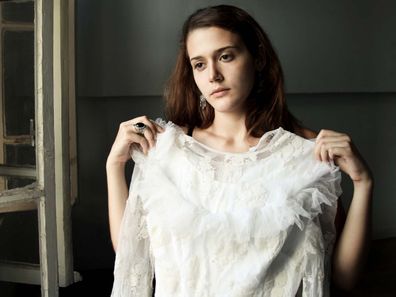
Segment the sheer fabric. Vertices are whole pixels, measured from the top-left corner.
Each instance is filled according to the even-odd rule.
[[[295,296],[313,297],[328,296],[330,259],[335,236],[334,220],[336,209],[337,197],[341,194],[340,183],[341,176],[337,166],[316,161],[313,156],[314,142],[300,137],[281,128],[265,133],[256,146],[244,153],[231,153],[219,152],[200,143],[183,132],[181,128],[169,122],[158,121],[166,130],[158,136],[156,146],[145,157],[137,148],[132,151],[135,167],[118,243],[112,296],[153,296],[152,282],[155,270],[157,297],[228,297]]]

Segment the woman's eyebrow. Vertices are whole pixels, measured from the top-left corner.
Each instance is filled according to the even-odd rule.
[[[217,55],[219,53],[225,51],[223,50],[232,49],[237,49],[238,51],[239,47],[240,46],[232,45],[228,45],[230,46],[226,46],[218,49],[213,52]],[[197,60],[202,59],[200,58],[204,58],[201,56],[198,56],[191,58],[190,61]]]

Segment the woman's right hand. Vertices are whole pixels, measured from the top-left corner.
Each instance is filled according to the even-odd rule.
[[[135,143],[139,144],[144,154],[147,154],[149,149],[155,145],[156,137],[157,133],[160,133],[164,131],[162,127],[152,121],[146,116],[141,116],[122,123],[120,124],[118,132],[107,159],[107,164],[124,164],[131,158],[130,153],[131,145]],[[144,130],[143,134],[139,134],[136,129],[137,128],[133,125],[137,123],[142,123],[147,126]]]

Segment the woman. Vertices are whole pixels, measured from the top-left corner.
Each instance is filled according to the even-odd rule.
[[[370,213],[373,182],[370,172],[348,135],[330,130],[322,130],[318,133],[303,127],[287,110],[284,96],[283,77],[279,61],[268,38],[259,25],[244,11],[233,6],[222,5],[199,10],[190,16],[184,24],[177,62],[166,91],[168,123],[152,121],[145,116],[136,118],[121,124],[106,164],[108,183],[109,215],[112,242],[117,253],[113,296],[151,296],[155,269],[157,296],[294,296],[302,293],[306,296],[328,296],[329,269],[332,265],[332,279],[337,286],[347,290],[355,284],[364,261],[370,236]],[[332,254],[335,235],[334,226],[340,178],[338,167],[352,179],[354,186],[353,198],[343,229],[337,230],[337,241]],[[135,166],[129,194],[124,175],[125,163],[129,160],[131,147]]]

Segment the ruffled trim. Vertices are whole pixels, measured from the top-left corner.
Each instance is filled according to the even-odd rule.
[[[266,238],[275,236],[295,224],[302,230],[306,222],[321,214],[323,204],[335,208],[337,199],[341,192],[340,182],[341,176],[338,168],[332,164],[324,164],[313,159],[313,142],[302,138],[281,128],[268,132],[261,138],[255,151],[238,154],[229,154],[204,150],[208,155],[203,157],[194,153],[205,148],[190,137],[186,136],[181,128],[171,122],[166,123],[158,119],[156,123],[165,128],[165,132],[158,135],[156,147],[151,150],[147,156],[135,150],[132,155],[135,162],[139,163],[144,162],[144,173],[137,185],[139,194],[142,198],[143,206],[148,212],[147,220],[149,231],[157,245],[166,245],[176,238],[180,240],[195,238],[205,233],[233,236],[235,240],[244,241],[254,238]],[[227,155],[236,159],[254,156],[255,163],[246,166],[255,166],[257,178],[263,180],[261,185],[263,190],[270,179],[270,201],[262,206],[251,209],[247,208],[242,208],[216,213],[197,205],[183,197],[175,183],[166,173],[167,167],[177,166],[168,162],[170,152],[184,158],[190,162],[194,168],[200,168],[209,164],[216,157]],[[259,154],[264,154],[274,164],[261,164],[265,159],[256,160]],[[208,182],[216,183],[214,176],[209,176]]]
[[[153,165],[148,170],[147,177],[162,177],[151,179],[147,182],[143,180],[140,184],[139,191],[143,201],[143,207],[148,210],[147,221],[153,243],[156,247],[169,244],[173,239],[184,240],[196,238],[206,233],[221,237],[225,234],[240,242],[245,242],[253,238],[267,238],[279,235],[280,232],[285,231],[291,226],[295,224],[302,230],[306,222],[313,219],[322,212],[322,204],[336,207],[337,196],[340,192],[339,182],[340,177],[337,169],[317,178],[315,182],[295,193],[287,193],[282,189],[278,189],[271,192],[271,202],[259,208],[251,209],[246,208],[214,213],[183,198],[175,186],[157,166]]]
[[[339,169],[332,164],[326,164],[315,161],[312,155],[313,143],[280,128],[274,131],[269,138],[263,137],[253,153],[239,154],[226,154],[209,150],[186,136],[180,128],[171,123],[159,122],[166,130],[158,136],[156,147],[145,156],[137,150],[131,153],[141,172],[134,180],[132,192],[140,199],[131,201],[141,202],[142,210],[128,212],[126,223],[129,227],[122,232],[128,241],[118,253],[116,275],[118,279],[116,289],[125,290],[134,288],[137,273],[134,269],[139,267],[140,259],[150,268],[148,249],[152,250],[159,278],[163,284],[168,284],[168,265],[175,274],[170,277],[176,285],[185,281],[178,277],[186,274],[182,267],[178,267],[178,261],[185,263],[189,256],[200,251],[206,260],[208,246],[214,248],[213,259],[223,259],[225,264],[234,257],[238,259],[238,267],[225,277],[221,273],[217,274],[219,282],[214,284],[216,292],[231,282],[238,283],[238,288],[246,294],[246,288],[239,285],[248,280],[250,289],[263,284],[272,287],[272,278],[266,279],[265,275],[271,269],[272,261],[284,257],[287,262],[288,253],[280,252],[288,237],[293,240],[297,227],[304,231],[300,238],[299,252],[300,273],[290,269],[291,276],[299,278],[304,271],[304,295],[311,291],[321,294],[323,279],[323,256],[326,252],[326,232],[330,232],[329,238],[333,235],[332,227],[322,225],[322,218],[327,222],[334,218],[337,198],[341,193]],[[237,180],[236,195],[228,196],[217,187],[226,187],[233,184],[227,181],[220,184],[220,175],[205,175],[218,165],[221,169],[221,165],[233,165],[225,170],[233,174],[241,168],[241,180]],[[223,207],[213,207],[207,203],[216,194],[226,201],[239,200],[239,205],[230,203]],[[139,240],[139,214],[143,214],[149,237],[143,241]],[[138,283],[149,286],[152,271],[142,267],[145,276],[139,277]],[[213,264],[213,274],[223,271],[224,264],[220,261]],[[223,249],[235,246],[240,247],[240,257]],[[261,259],[243,269],[244,255],[248,259]],[[245,207],[245,201],[256,198],[259,203]],[[209,200],[200,200],[202,192],[209,193]],[[251,247],[249,255],[245,255],[243,249]],[[288,289],[282,287],[283,293],[290,295]],[[241,157],[247,162],[238,163]],[[146,297],[147,292],[137,295]],[[135,210],[141,207],[136,203]],[[130,244],[135,243],[135,250]],[[161,267],[165,262],[167,267]]]

